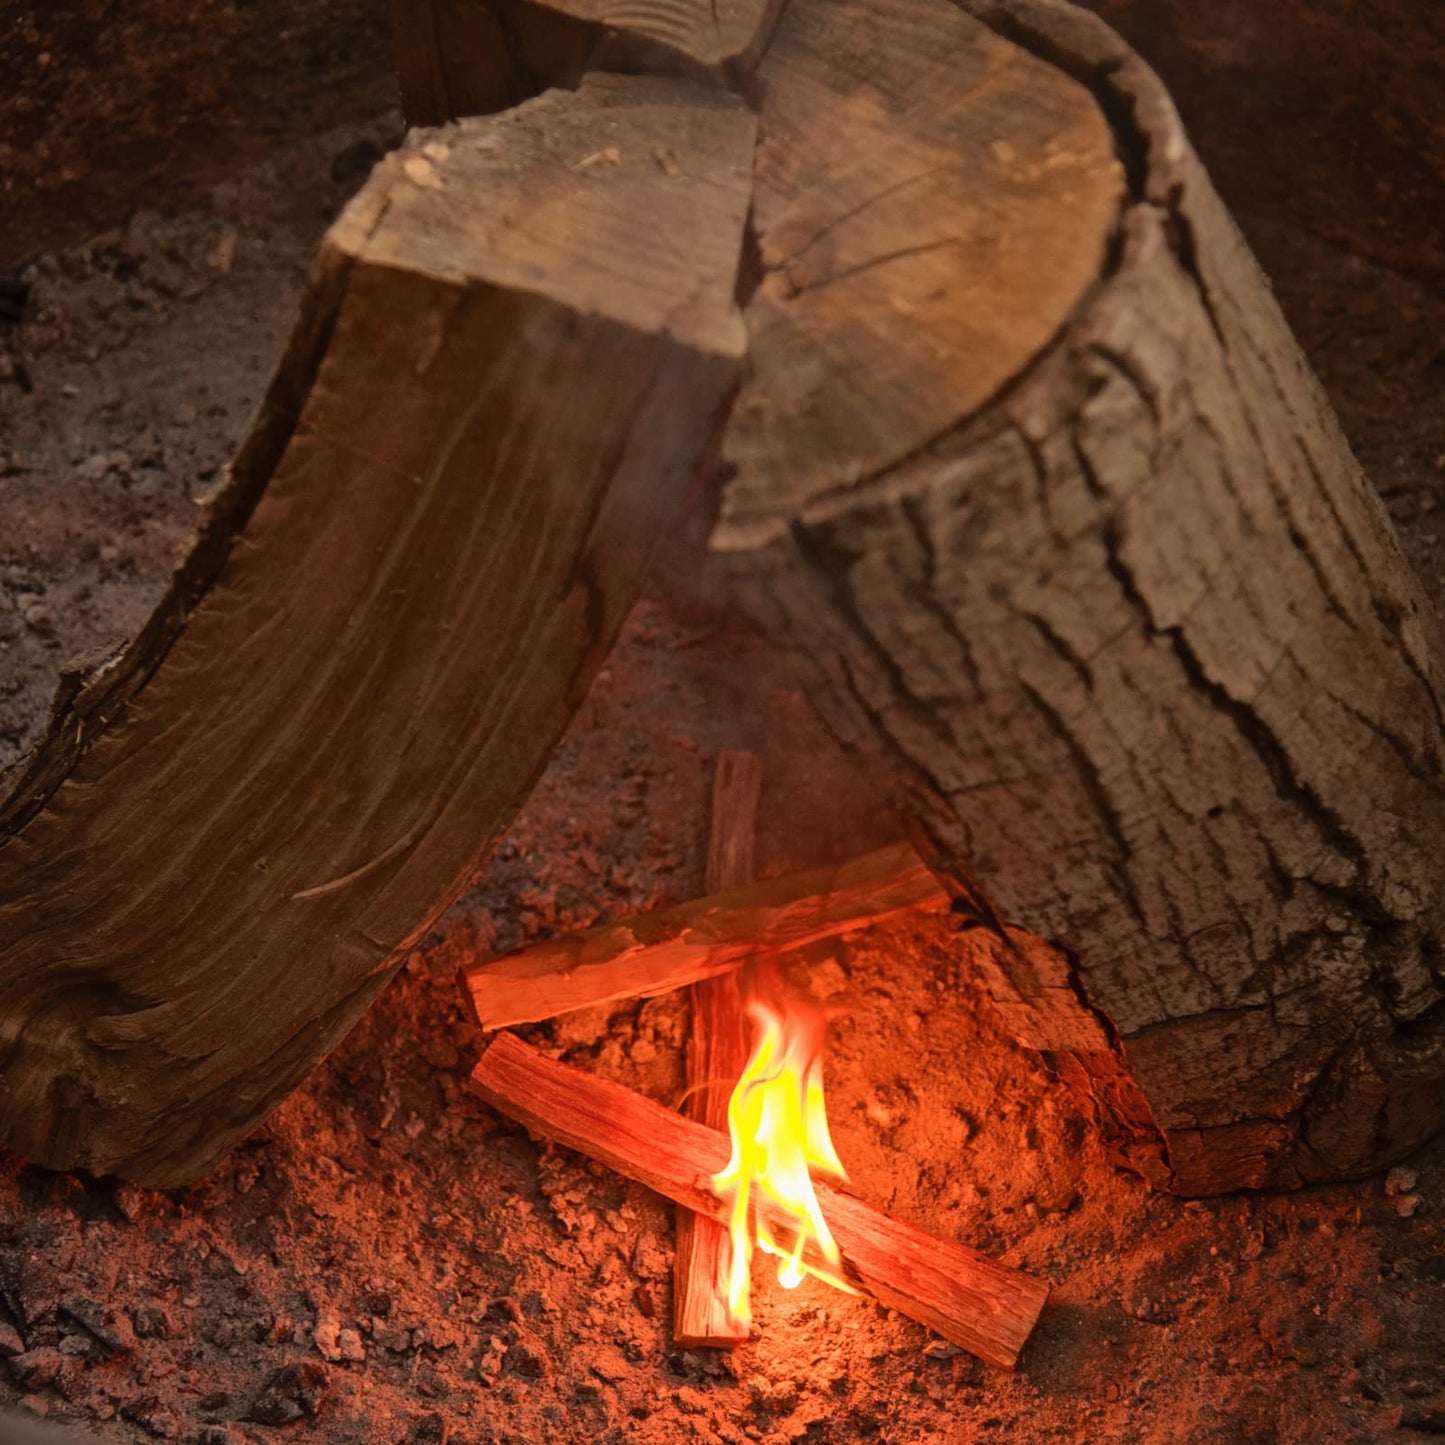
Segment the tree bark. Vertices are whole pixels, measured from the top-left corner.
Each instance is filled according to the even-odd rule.
[[[866,169],[840,152],[818,164],[811,73],[796,56],[847,55],[851,107],[871,124],[925,93],[939,41],[910,51],[893,26],[870,54],[850,45],[892,7],[792,0],[764,64],[756,218],[764,278],[747,310],[753,374],[724,448],[733,465],[714,538],[761,623],[806,660],[822,706],[846,738],[887,752],[903,769],[938,858],[1036,941],[1027,948],[992,930],[984,975],[1021,1034],[1092,1092],[1135,1165],[1187,1194],[1362,1175],[1417,1145],[1445,1117],[1445,820],[1439,632],[1385,516],[1156,79],[1101,21],[1053,0],[965,0],[965,9],[1078,83],[1107,118],[1127,181],[1116,215],[1080,240],[1093,271],[1046,339],[987,344],[1004,361],[975,389],[952,384],[926,326],[860,335],[837,287],[851,274],[884,274],[926,223],[881,218],[899,193],[884,186],[827,221],[830,246],[867,253],[826,273],[836,306],[826,314],[799,278],[795,215],[824,216],[842,179]],[[811,337],[807,414],[779,414],[763,434],[746,411],[752,397],[767,417],[791,334]],[[953,247],[957,287],[1015,297],[1010,271]],[[1060,257],[1030,248],[1013,275],[1060,287]],[[1042,182],[1009,128],[1016,193]],[[1079,196],[1065,160],[1047,184]],[[799,456],[790,436],[822,438]]]
[[[144,634],[102,670],[72,681],[0,815],[0,1108],[4,1142],[36,1161],[166,1184],[194,1177],[260,1118],[342,1035],[459,887],[525,796],[637,594],[652,539],[681,504],[727,410],[744,338],[733,298],[755,121],[733,97],[670,80],[594,76],[578,92],[549,94],[507,116],[421,137],[383,166],[329,234],[295,340],[214,515]],[[657,146],[676,156],[675,175],[656,165]]]

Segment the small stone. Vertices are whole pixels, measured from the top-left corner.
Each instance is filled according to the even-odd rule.
[[[632,1045],[629,1051],[630,1060],[635,1063],[644,1065],[652,1062],[657,1058],[658,1052],[655,1044],[647,1038],[639,1038]]]
[[[70,1299],[63,1304],[60,1311],[61,1316],[82,1329],[99,1347],[106,1356],[127,1352],[133,1344],[130,1323],[122,1318],[113,1325],[105,1323],[103,1307],[93,1302],[79,1299]]]
[[[20,1407],[30,1413],[43,1418],[48,1415],[50,1407],[48,1402],[40,1396],[33,1394],[25,1394],[18,1402]]]
[[[32,1392],[51,1387],[65,1359],[56,1348],[39,1347],[16,1355],[10,1361],[9,1367],[13,1378],[23,1390]]]
[[[169,1337],[171,1330],[171,1324],[168,1314],[162,1307],[155,1305],[137,1307],[132,1313],[131,1319],[134,1332],[137,1337],[163,1339]]]
[[[953,1343],[940,1339],[931,1341],[924,1347],[923,1353],[927,1358],[940,1361],[953,1359],[962,1353],[961,1349]]]
[[[50,607],[43,602],[34,601],[21,608],[21,617],[30,629],[44,637],[54,634],[54,616]]]
[[[313,1361],[302,1361],[281,1367],[271,1375],[255,1399],[246,1417],[261,1424],[276,1425],[288,1424],[305,1416],[314,1418],[324,1406],[330,1394],[330,1381],[325,1367]]]
[[[1394,1202],[1395,1212],[1402,1219],[1408,1219],[1414,1216],[1421,1202],[1421,1197],[1417,1194],[1404,1194],[1397,1197]]]
[[[590,1365],[591,1372],[601,1379],[610,1383],[617,1383],[627,1378],[631,1373],[631,1368],[619,1349],[604,1347],[597,1352],[596,1357]]]
[[[145,1395],[121,1408],[121,1417],[139,1426],[148,1434],[157,1439],[174,1439],[179,1433],[179,1425],[174,1415],[162,1406],[158,1398],[153,1395]]]
[[[317,1349],[328,1362],[339,1362],[342,1358],[339,1342],[341,1330],[340,1318],[336,1311],[331,1309],[322,1309],[318,1314],[317,1324],[313,1334],[313,1339]]]
[[[520,1330],[509,1351],[515,1372],[527,1379],[539,1379],[550,1372],[550,1359],[534,1336]]]
[[[117,1209],[127,1222],[135,1223],[142,1213],[148,1196],[146,1192],[129,1183],[122,1182],[115,1185],[114,1202]],[[103,544],[98,550],[99,561],[110,563],[118,559],[120,551],[112,544]]]
[[[449,1434],[449,1426],[444,1416],[437,1412],[432,1412],[414,1421],[408,1433],[408,1445],[447,1445]]]
[[[235,1427],[225,1424],[214,1424],[201,1428],[192,1438],[195,1445],[246,1445],[245,1436]]]
[[[7,1357],[13,1357],[22,1354],[25,1348],[24,1343],[16,1329],[7,1321],[0,1319],[0,1356]]]
[[[495,1383],[501,1372],[503,1361],[508,1349],[506,1342],[498,1336],[490,1336],[488,1348],[478,1361],[477,1374],[482,1383],[489,1386]]]
[[[358,1302],[358,1314],[369,1315],[384,1319],[389,1316],[393,1307],[392,1295],[383,1290],[375,1290],[362,1297]]]
[[[848,985],[848,976],[836,959],[830,957],[811,968],[807,987],[810,994],[817,999],[828,999],[842,992]]]
[[[1384,1184],[1384,1191],[1387,1196],[1396,1196],[1413,1192],[1418,1182],[1417,1170],[1401,1166],[1396,1166],[1388,1171]]]
[[[343,1328],[340,1332],[337,1340],[340,1359],[350,1362],[362,1362],[366,1358],[364,1346],[358,1331],[353,1328]]]

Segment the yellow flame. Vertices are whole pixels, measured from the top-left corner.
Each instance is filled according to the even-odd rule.
[[[733,1153],[726,1169],[713,1177],[713,1186],[730,1207],[731,1259],[728,1308],[739,1321],[750,1322],[750,1266],[754,1245],[779,1259],[778,1279],[792,1289],[809,1273],[845,1289],[839,1250],[821,1210],[809,1170],[815,1168],[846,1179],[828,1132],[822,1077],[822,1049],[827,1018],[818,1010],[794,1001],[778,1011],[755,999],[746,1006],[756,1028],[753,1053],[729,1101],[728,1118]],[[791,1246],[780,1237],[780,1232],[793,1236]]]

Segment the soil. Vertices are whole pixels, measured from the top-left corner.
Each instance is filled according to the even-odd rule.
[[[684,542],[675,543],[532,798],[468,894],[334,1055],[202,1184],[165,1193],[0,1162],[0,1402],[105,1440],[267,1445],[290,1437],[369,1445],[560,1441],[817,1441],[1364,1442],[1445,1434],[1445,1140],[1384,1180],[1190,1203],[1158,1195],[1111,1165],[1073,1101],[1003,1033],[935,921],[868,931],[799,963],[794,981],[838,1011],[827,1075],[836,1141],[857,1193],[1053,1281],[1055,1295],[1015,1374],[984,1368],[906,1320],[819,1284],[759,1287],[755,1339],[732,1355],[671,1347],[671,1207],[567,1152],[542,1146],[468,1096],[464,1081],[482,1043],[461,1012],[454,972],[472,954],[692,896],[702,889],[708,782],[719,749],[752,746],[765,758],[758,863],[764,875],[843,857],[897,835],[868,760],[842,755],[787,673],[740,622]],[[145,210],[86,244],[46,253],[0,294],[15,317],[0,333],[0,758],[14,758],[38,731],[60,661],[137,626],[260,397],[322,227],[400,126],[391,112],[324,130],[304,107],[290,136],[237,164],[198,200]],[[1427,276],[1341,244],[1349,228],[1305,227],[1259,175],[1233,194],[1248,232],[1435,602],[1445,606],[1445,291]],[[570,1016],[523,1032],[548,1051],[673,1102],[681,1090],[682,1002],[674,997]],[[1202,125],[1201,145],[1242,166],[1236,137]]]

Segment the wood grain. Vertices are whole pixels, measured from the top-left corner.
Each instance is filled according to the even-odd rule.
[[[571,1147],[700,1214],[721,1219],[726,1207],[711,1190],[711,1177],[725,1166],[730,1152],[726,1136],[605,1079],[545,1058],[513,1035],[502,1033],[490,1044],[470,1078],[471,1087],[494,1108],[520,1122],[539,1137]],[[842,1252],[845,1278],[859,1290],[917,1320],[988,1363],[1012,1369],[1048,1298],[1049,1286],[955,1242],[939,1238],[818,1181],[818,1198]]]
[[[732,298],[755,123],[735,99],[678,82],[600,77],[491,120],[420,138],[386,162],[328,235],[296,343],[220,508],[226,524],[201,536],[202,578],[191,563],[132,652],[78,694],[20,780],[0,857],[0,1115],[5,1143],[38,1162],[168,1184],[197,1176],[336,1043],[522,801],[637,594],[651,540],[684,496],[734,387],[743,336]],[[100,733],[87,732],[86,689],[118,699]],[[655,164],[656,144],[679,157],[676,175]],[[610,144],[618,159],[582,164]]]
[[[724,450],[737,473],[726,489],[715,546],[754,545],[785,529],[791,516],[857,490],[950,430],[1026,370],[1100,278],[1125,192],[1109,126],[1089,92],[945,0],[790,0],[759,70],[761,105],[754,216],[763,276],[746,309],[750,341],[750,369]]]
[[[734,970],[751,957],[790,950],[913,910],[947,908],[949,896],[908,844],[884,848],[842,864],[776,878],[552,940],[470,965],[462,971],[461,990],[483,1028],[502,1028],[617,999],[656,995]]]
[[[749,1033],[738,971],[692,984],[686,1057],[686,1115],[712,1129],[726,1130],[730,1094],[749,1060]],[[739,1344],[748,1338],[749,1324],[733,1315],[728,1306],[728,1282],[732,1258],[731,1234],[721,1223],[680,1207],[677,1214],[674,1280],[674,1342],[684,1346]],[[713,783],[706,885],[710,893],[748,885],[754,878],[755,822],[761,782],[761,765],[756,753],[726,750],[719,757]]]

